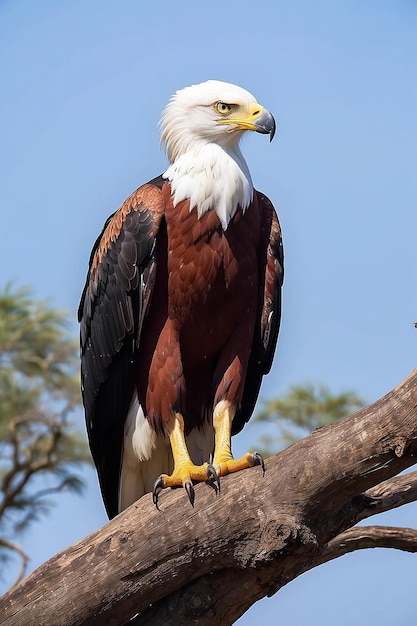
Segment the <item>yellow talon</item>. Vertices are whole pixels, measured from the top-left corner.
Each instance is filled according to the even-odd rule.
[[[158,497],[161,490],[168,487],[172,487],[183,486],[187,492],[191,504],[194,505],[194,494],[193,481],[201,481],[214,480],[214,485],[217,491],[216,482],[218,482],[217,476],[212,466],[207,463],[198,466],[193,463],[188,452],[184,435],[184,421],[182,415],[178,413],[175,417],[169,436],[174,462],[174,469],[171,475],[161,474],[154,484],[153,493],[153,502],[158,507]]]
[[[263,465],[262,457],[258,453],[247,453],[241,457],[237,459],[232,458],[225,458],[216,462],[212,462],[215,468],[218,476],[224,476],[228,474],[236,472],[248,468],[253,467],[256,465]]]
[[[161,474],[155,482],[152,494],[154,504],[158,507],[158,498],[161,490],[168,487],[184,486],[192,506],[194,506],[194,481],[208,481],[216,492],[220,491],[219,477],[260,464],[265,472],[263,459],[257,452],[244,454],[240,459],[234,459],[231,450],[231,432],[234,410],[230,403],[226,401],[220,401],[215,408],[213,416],[213,425],[215,433],[215,446],[212,464],[205,463],[201,465],[195,465],[192,461],[186,445],[184,433],[184,421],[182,415],[177,413],[173,419],[172,425],[169,436],[174,463],[174,468],[171,475]]]
[[[200,466],[193,465],[191,458],[188,464],[182,464],[179,468],[177,465],[171,475],[163,474],[158,479],[163,482],[163,487],[169,487],[184,486],[188,483],[192,483],[192,481],[204,481],[208,479],[207,462]]]
[[[232,423],[235,411],[229,402],[221,400],[215,408],[213,419],[213,423],[215,432],[215,449],[213,461],[213,465],[219,477],[257,465],[261,465],[264,472],[264,463],[261,455],[256,452],[252,453],[247,453],[238,459],[234,459],[231,450],[231,433]]]

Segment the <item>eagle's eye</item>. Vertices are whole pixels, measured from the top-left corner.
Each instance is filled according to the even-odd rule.
[[[229,114],[232,108],[229,104],[222,102],[217,102],[215,106],[216,110],[221,114],[224,115]]]

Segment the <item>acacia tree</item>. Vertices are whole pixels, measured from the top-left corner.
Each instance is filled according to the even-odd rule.
[[[66,315],[45,303],[34,300],[27,289],[13,290],[9,285],[0,294],[0,559],[4,564],[18,555],[22,561],[18,580],[25,574],[28,557],[18,542],[19,534],[33,522],[49,512],[52,502],[50,496],[65,489],[79,492],[83,483],[74,470],[75,466],[90,459],[84,435],[79,434],[68,420],[69,413],[80,404],[77,350],[75,342],[69,338]]]
[[[269,433],[260,437],[257,449],[262,452],[264,456],[269,456],[274,452],[293,443],[317,429],[340,420],[356,410],[365,405],[365,401],[353,391],[346,391],[336,394],[332,393],[327,386],[320,384],[314,384],[310,382],[291,386],[287,392],[281,397],[264,401],[262,407],[253,420],[252,424],[269,424],[274,426],[278,434],[275,438]]]
[[[417,374],[416,370],[381,400],[337,422],[321,428],[267,460],[265,476],[259,466],[221,478],[221,492],[217,497],[207,485],[197,484],[195,508],[184,506],[184,490],[168,490],[160,495],[160,511],[153,506],[151,494],[147,494],[100,529],[46,562],[0,600],[1,626],[64,626],[137,624],[141,625],[229,626],[260,598],[276,593],[284,585],[306,571],[352,551],[372,547],[387,547],[417,552],[417,530],[373,525],[355,526],[358,522],[374,515],[417,500],[417,470],[404,475],[401,471],[415,464],[417,455]]]

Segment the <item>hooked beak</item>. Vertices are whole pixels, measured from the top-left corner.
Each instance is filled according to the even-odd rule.
[[[275,120],[271,113],[257,102],[253,102],[247,109],[237,111],[237,115],[232,117],[228,117],[218,120],[219,123],[231,126],[230,130],[251,130],[263,134],[270,134],[270,140],[271,142],[275,134],[276,128]]]
[[[276,131],[276,125],[275,120],[273,116],[267,109],[263,109],[261,114],[255,122],[255,126],[254,131],[264,134],[270,134],[270,143],[273,139]]]

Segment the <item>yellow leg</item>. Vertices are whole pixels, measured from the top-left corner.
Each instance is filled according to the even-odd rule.
[[[257,453],[248,453],[238,459],[234,459],[231,450],[231,433],[234,410],[231,404],[226,401],[220,401],[215,408],[213,418],[213,424],[215,432],[215,446],[213,462],[212,463],[218,476],[223,476],[250,467],[257,465],[261,465],[264,472],[264,465],[262,457]]]
[[[169,436],[174,462],[174,468],[171,475],[163,474],[159,477],[155,483],[153,491],[153,502],[158,507],[158,495],[163,488],[170,487],[183,486],[186,490],[192,506],[194,503],[194,496],[193,481],[202,481],[213,480],[216,488],[217,481],[217,477],[212,466],[207,463],[199,466],[195,465],[191,459],[186,445],[184,433],[184,421],[182,415],[178,413],[174,417],[172,427]]]

